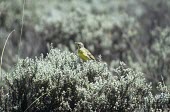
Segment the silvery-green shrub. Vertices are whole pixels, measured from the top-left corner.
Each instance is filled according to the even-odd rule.
[[[97,112],[107,111],[109,112],[114,111],[125,112],[142,110],[145,111],[149,111],[159,109],[165,110],[169,108],[168,106],[169,98],[169,93],[164,85],[160,83],[158,88],[161,92],[155,96],[152,94],[152,90],[151,83],[147,83],[142,73],[138,71],[135,72],[134,70],[127,67],[123,62],[117,63],[109,69],[107,63],[99,61],[91,61],[83,62],[73,53],[67,51],[63,51],[56,49],[51,49],[50,53],[43,59],[43,56],[32,59],[28,58],[19,60],[17,64],[11,72],[5,74],[6,76],[5,80],[8,87],[8,89],[6,90],[1,89],[1,107],[1,111],[11,111],[15,112],[32,111],[55,111],[78,112],[86,112],[93,111],[91,112],[99,111]]]

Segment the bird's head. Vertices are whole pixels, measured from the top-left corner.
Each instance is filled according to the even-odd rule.
[[[79,49],[84,47],[84,44],[81,42],[75,42],[76,47]]]

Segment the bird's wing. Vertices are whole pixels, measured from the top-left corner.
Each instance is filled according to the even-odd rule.
[[[95,60],[95,58],[89,51],[89,49],[88,51],[85,47],[84,50],[86,53],[86,54],[89,58],[90,59]]]

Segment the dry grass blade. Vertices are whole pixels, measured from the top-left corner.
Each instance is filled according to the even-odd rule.
[[[2,50],[1,57],[0,68],[1,80],[2,82],[2,68],[1,70],[2,65],[2,61],[5,48],[7,43],[10,36],[15,30],[11,31],[11,32],[8,36],[6,40]]]
[[[42,97],[48,93],[45,93],[39,97],[33,102],[28,106],[24,112],[26,112],[35,102],[36,104],[36,100],[37,101]]]
[[[18,52],[18,56],[17,61],[18,61],[20,53],[21,39],[23,31],[24,17],[25,10],[25,6],[26,0],[23,0],[23,7],[22,12],[23,10],[22,15],[22,21],[21,26],[22,24],[21,28],[20,32],[21,30],[19,40]]]

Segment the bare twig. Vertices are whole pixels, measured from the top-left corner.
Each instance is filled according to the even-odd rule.
[[[135,56],[140,65],[143,65],[143,62],[141,58],[135,49],[135,48],[131,43],[125,36],[124,38],[130,47],[130,48]]]

